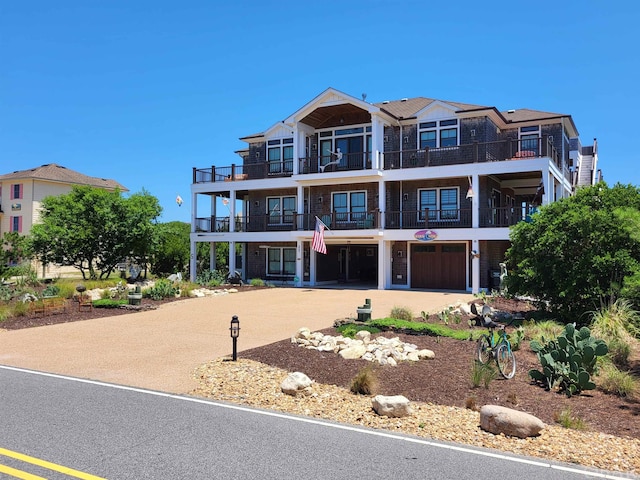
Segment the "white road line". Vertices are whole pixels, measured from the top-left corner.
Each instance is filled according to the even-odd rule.
[[[309,418],[292,416],[287,414],[229,404],[220,403],[209,400],[126,386],[50,373],[31,370],[15,367],[0,365],[1,369],[60,379],[139,393],[197,403],[262,415],[317,425],[397,440],[482,456],[494,458],[567,472],[584,475],[589,477],[602,478],[612,480],[623,480],[634,477],[619,477],[611,474],[581,470],[580,469],[538,461],[468,448],[459,446],[443,444],[421,439],[403,437],[396,434],[379,431],[363,429],[359,427],[331,423],[321,420]]]

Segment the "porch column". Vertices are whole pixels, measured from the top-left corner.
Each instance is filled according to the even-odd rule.
[[[386,182],[382,180],[378,180],[378,208],[381,213],[380,216],[380,224],[377,228],[384,229],[386,222],[385,218],[386,218],[385,208],[386,204]]]
[[[303,272],[304,264],[303,266],[304,253],[303,242],[300,238],[296,242],[296,271],[295,275],[298,280],[296,282],[294,278],[294,286],[298,287],[302,287],[303,283]]]
[[[386,285],[390,285],[390,281],[391,267],[390,257],[389,253],[390,249],[388,248],[389,242],[385,241],[381,239],[382,240],[378,240],[378,283],[377,288],[380,290],[384,290]]]
[[[480,215],[479,208],[480,203],[479,199],[480,195],[479,188],[479,177],[478,173],[471,176],[472,180],[471,187],[473,192],[473,196],[471,199],[472,221],[472,228],[479,228],[479,219]]]
[[[235,218],[236,196],[236,191],[231,189],[230,193],[229,206],[229,232],[235,232]],[[235,258],[234,261],[235,264]]]
[[[230,241],[229,244],[228,262],[229,268],[229,275],[233,274],[236,270],[236,257],[235,252],[236,242],[234,241]]]
[[[473,239],[471,246],[471,269],[472,273],[471,284],[472,293],[475,294],[479,293],[480,289],[480,251],[479,242],[477,239]],[[476,255],[472,254],[475,250]]]
[[[296,210],[298,214],[298,224],[293,228],[297,230],[301,229],[303,230],[307,230],[306,226],[309,223],[305,223],[304,201],[304,190],[303,186],[299,185],[298,184],[297,189],[296,197],[297,201]]]
[[[317,264],[316,259],[319,254],[312,249],[310,249],[310,286],[316,286],[317,284]]]
[[[372,125],[372,143],[371,160],[372,164],[371,169],[378,170],[382,168],[382,160],[381,156],[384,150],[383,142],[384,134],[384,124],[380,118],[373,113],[371,117]]]

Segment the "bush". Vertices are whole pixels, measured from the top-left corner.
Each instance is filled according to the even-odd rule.
[[[414,316],[412,311],[406,307],[402,307],[394,306],[390,313],[390,317],[400,320],[404,320],[410,322],[414,320]]]
[[[529,370],[529,376],[534,380],[544,385],[550,390],[557,388],[569,397],[584,390],[594,389],[596,385],[591,380],[591,376],[595,373],[597,358],[606,355],[608,351],[606,343],[591,336],[591,331],[586,327],[582,327],[578,332],[573,324],[567,324],[563,332],[555,339],[542,344],[536,341],[531,341],[530,345],[532,350],[537,353],[538,359],[542,367],[542,371],[534,369]]]
[[[249,283],[251,286],[255,286],[260,287],[265,286],[265,281],[259,278],[252,278]]]
[[[54,284],[49,284],[42,290],[41,295],[44,296],[50,297],[59,296],[60,292],[60,287]]]
[[[161,300],[165,298],[169,298],[174,297],[179,293],[179,289],[173,283],[166,279],[158,279],[154,285],[154,286],[147,289],[143,292],[143,296],[150,298],[154,300]]]
[[[0,285],[0,301],[9,301],[12,297],[12,291],[8,286],[4,285]]]
[[[412,322],[403,320],[399,320],[395,318],[387,318],[383,319],[377,319],[369,321],[367,325],[378,328],[382,330],[394,330],[401,329],[410,334],[440,336],[448,337],[460,340],[472,340],[476,339],[482,334],[487,332],[487,330],[473,330],[467,331],[451,329],[447,326],[440,324],[435,324],[420,322]]]
[[[541,321],[526,321],[524,324],[524,331],[525,339],[542,342],[544,337],[548,340],[552,340],[562,333],[564,326],[561,324],[553,320],[543,320]]]
[[[635,330],[635,324],[638,318],[638,312],[633,309],[631,303],[623,299],[619,299],[607,307],[597,312],[593,313],[591,328],[593,335],[604,340],[609,345],[609,356],[614,363],[618,366],[626,366],[632,350],[632,346],[635,341],[630,332]]]
[[[219,270],[205,270],[196,275],[196,283],[203,286],[217,286],[221,285],[226,282],[227,272]]]
[[[369,365],[360,370],[351,382],[350,391],[355,394],[364,395],[371,395],[375,393],[378,387],[378,380],[373,368]]]
[[[118,308],[122,305],[126,305],[128,303],[128,299],[119,299],[101,298],[101,299],[93,301],[93,307],[98,308]]]

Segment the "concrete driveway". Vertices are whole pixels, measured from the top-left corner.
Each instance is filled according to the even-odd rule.
[[[190,376],[196,367],[212,359],[231,354],[232,346],[229,330],[231,316],[238,315],[241,329],[238,344],[239,355],[244,350],[272,343],[289,337],[302,326],[315,330],[332,326],[335,319],[356,315],[356,307],[363,304],[366,298],[372,299],[373,318],[386,317],[394,306],[410,308],[416,316],[422,311],[434,312],[454,303],[473,299],[472,294],[416,291],[285,288],[273,288],[220,296],[191,299],[164,304],[160,309],[105,318],[12,331],[0,332],[0,364],[180,394],[190,392],[197,384]]]

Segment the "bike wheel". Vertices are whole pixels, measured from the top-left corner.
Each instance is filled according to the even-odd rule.
[[[484,364],[488,363],[491,359],[492,353],[489,338],[488,336],[483,334],[479,338],[477,342],[476,354],[476,358],[480,363]]]
[[[496,353],[496,361],[500,372],[503,377],[507,379],[511,379],[515,375],[516,367],[516,360],[514,354],[506,343],[503,343],[498,346]]]

